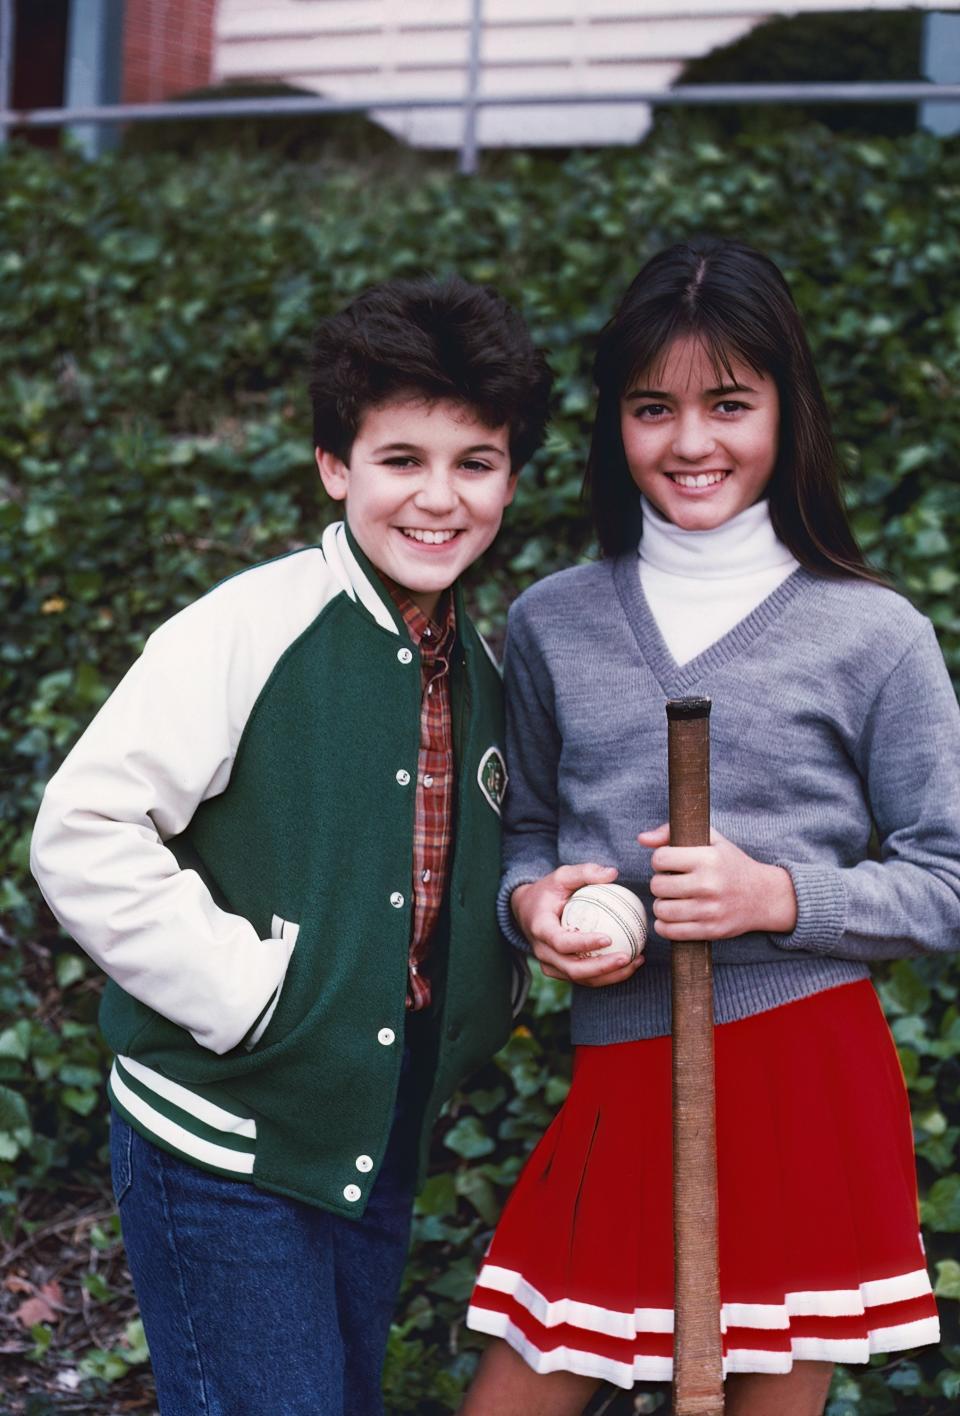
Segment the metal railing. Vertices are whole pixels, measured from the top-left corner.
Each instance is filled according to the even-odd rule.
[[[666,89],[633,88],[609,92],[521,92],[492,95],[480,93],[481,61],[482,0],[472,0],[466,87],[463,95],[444,97],[366,95],[349,99],[332,99],[319,96],[261,97],[59,107],[16,111],[10,106],[13,64],[13,0],[0,0],[0,145],[11,127],[36,128],[82,124],[109,124],[223,118],[384,112],[415,109],[463,109],[464,121],[459,167],[465,174],[476,171],[478,152],[477,117],[482,108],[516,106],[648,104],[652,107],[752,104],[764,105],[826,103],[851,104],[960,104],[960,83],[904,82],[839,82],[682,85]]]

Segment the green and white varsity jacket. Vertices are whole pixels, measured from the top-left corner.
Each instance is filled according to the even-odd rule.
[[[46,788],[33,839],[32,870],[60,923],[108,975],[100,1022],[115,1056],[110,1097],[129,1122],[149,1139],[195,1163],[354,1218],[363,1212],[386,1146],[398,1082],[404,1030],[421,683],[418,653],[395,606],[342,522],[327,529],[320,544],[234,575],[160,628]],[[437,1002],[438,1056],[420,1137],[422,1158],[436,1113],[464,1075],[489,1057],[508,1037],[515,964],[495,922],[503,774],[500,676],[455,587],[458,634],[452,685],[458,778],[454,843]]]

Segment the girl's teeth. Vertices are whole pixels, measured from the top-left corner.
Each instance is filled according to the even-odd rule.
[[[440,544],[445,543],[453,539],[457,533],[455,530],[448,530],[438,531],[403,528],[403,534],[407,537],[428,544]]]
[[[689,474],[670,474],[672,480],[677,484],[684,487],[697,488],[711,486],[723,480],[726,474],[721,472],[715,473]]]

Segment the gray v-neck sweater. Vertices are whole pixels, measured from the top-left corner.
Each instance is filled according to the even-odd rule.
[[[829,580],[799,568],[725,635],[682,667],[670,655],[643,594],[635,552],[554,574],[525,591],[510,611],[505,663],[509,784],[506,796],[504,874],[498,905],[501,925],[516,947],[527,948],[509,911],[510,892],[562,864],[592,861],[618,867],[620,881],[641,894],[651,919],[649,851],[636,843],[636,833],[667,819],[665,699],[694,694],[712,698],[712,819],[714,826],[754,858],[789,870],[798,896],[798,924],[790,935],[748,934],[714,944],[716,1019],[725,1023],[869,975],[868,961],[960,949],[960,712],[931,624],[897,593],[856,579]],[[573,990],[572,1031],[574,1043],[609,1043],[670,1032],[669,944],[651,931],[646,964],[625,984]]]

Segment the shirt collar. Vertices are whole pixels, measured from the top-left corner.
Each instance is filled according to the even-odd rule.
[[[428,617],[397,584],[381,573],[381,577],[393,601],[401,615],[413,642],[420,646],[424,640],[434,654],[446,653],[454,637],[456,625],[454,598],[450,591],[445,591],[438,602],[435,620]]]

